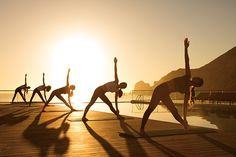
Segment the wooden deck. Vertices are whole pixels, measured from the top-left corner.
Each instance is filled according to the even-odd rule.
[[[187,133],[182,131],[182,126],[178,124],[156,121],[152,120],[148,121],[146,131],[152,133],[152,137],[138,138],[134,137],[123,137],[119,135],[119,132],[126,134],[138,134],[141,119],[132,117],[128,117],[123,121],[117,120],[113,114],[91,111],[87,114],[89,120],[85,125],[80,119],[84,111],[70,112],[66,107],[54,105],[47,108],[45,112],[41,113],[42,104],[33,104],[33,108],[23,104],[0,104],[0,156],[97,156],[101,157],[106,156],[157,156],[159,157],[172,156],[182,157],[187,156],[191,157],[220,156],[227,157],[236,156],[236,132],[212,132],[208,129],[200,128],[195,132]]]

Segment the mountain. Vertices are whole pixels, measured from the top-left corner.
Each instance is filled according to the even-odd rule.
[[[199,68],[195,69],[191,69],[192,77],[196,76],[201,77],[204,79],[204,85],[201,87],[197,89],[202,90],[236,90],[236,47],[233,48],[217,58],[209,63]],[[184,69],[178,69],[178,70],[170,72],[159,80],[160,81],[155,81],[153,87],[152,85],[152,89],[153,89],[158,85],[163,82],[167,81],[173,78],[184,75],[185,72]]]
[[[144,82],[145,81],[140,81],[135,84],[135,88],[133,89],[138,90],[152,90],[152,88],[149,84]]]

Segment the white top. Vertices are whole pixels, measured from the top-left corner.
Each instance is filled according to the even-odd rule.
[[[113,92],[111,93],[116,92],[120,89],[117,88],[117,83],[114,81],[110,82],[109,82],[103,85],[105,91],[109,92]]]

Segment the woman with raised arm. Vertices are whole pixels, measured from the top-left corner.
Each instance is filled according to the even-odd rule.
[[[203,79],[199,77],[195,77],[191,78],[191,73],[189,64],[189,60],[188,51],[189,43],[188,38],[185,38],[184,42],[185,52],[184,50],[185,62],[185,75],[173,79],[169,81],[163,83],[159,85],[155,88],[150,102],[148,107],[143,116],[140,132],[141,130],[141,133],[144,133],[144,129],[147,121],[150,115],[154,110],[161,100],[163,103],[169,110],[177,121],[183,125],[186,130],[188,127],[188,123],[186,118],[187,114],[187,108],[189,101],[191,97],[191,88],[194,87],[199,87],[203,85]],[[183,120],[182,118],[179,114],[173,102],[170,97],[171,92],[179,92],[185,94],[184,96],[183,115]]]
[[[73,96],[73,90],[75,90],[75,85],[70,85],[69,82],[69,77],[70,69],[68,69],[67,79],[66,84],[67,85],[63,87],[55,90],[53,91],[52,92],[48,100],[45,104],[42,111],[44,112],[46,107],[53,98],[55,96],[63,102],[64,102],[65,105],[71,109],[71,111],[74,111],[75,110],[72,106],[71,104],[70,97]],[[61,94],[67,94],[68,96],[68,102],[63,98]]]
[[[20,94],[25,103],[27,103],[25,97],[25,93],[28,93],[28,89],[30,89],[30,86],[27,86],[27,74],[25,74],[25,84],[20,86],[15,89],[15,91],[12,101],[13,104],[15,98],[18,92]],[[23,95],[22,91],[23,89],[24,93]]]
[[[122,89],[126,88],[127,87],[127,83],[125,82],[119,83],[117,72],[117,60],[118,59],[114,58],[114,64],[115,80],[107,83],[96,88],[89,103],[86,107],[82,119],[85,122],[89,120],[86,117],[87,112],[88,112],[90,107],[96,102],[97,98],[100,98],[103,102],[107,104],[112,112],[116,115],[118,119],[122,118],[119,114],[117,99],[123,95]],[[111,92],[111,93],[115,92],[115,99],[116,111],[112,105],[111,101],[109,100],[105,94],[107,92]]]
[[[46,96],[46,92],[49,92],[51,88],[51,86],[50,85],[46,86],[45,83],[45,75],[43,72],[43,85],[41,85],[34,89],[33,93],[30,100],[29,106],[31,106],[32,101],[36,93],[37,93],[43,102],[46,103],[47,99]],[[44,97],[42,96],[41,91],[45,92],[44,93]]]

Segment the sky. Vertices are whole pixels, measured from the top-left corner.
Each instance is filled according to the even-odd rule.
[[[186,36],[190,39],[189,55],[191,68],[198,68],[208,63],[232,48],[236,46],[236,22],[235,18],[236,12],[236,0],[98,0],[42,0],[38,1],[34,0],[0,0],[0,71],[1,75],[0,80],[0,89],[14,89],[18,86],[24,84],[24,74],[28,73],[28,83],[32,89],[42,84],[42,74],[44,71],[46,84],[52,85],[52,89],[56,89],[65,85],[66,81],[67,69],[71,67],[70,79],[70,83],[76,85],[77,93],[83,97],[89,97],[96,87],[114,79],[114,67],[113,58],[117,56],[118,62],[118,74],[120,82],[125,81],[128,83],[127,91],[132,90],[136,82],[142,80],[148,83],[152,84],[171,71],[184,67],[184,50],[183,41]]]

